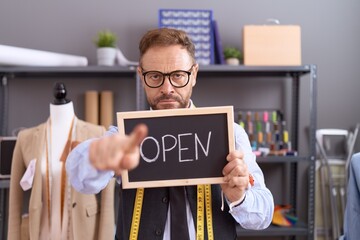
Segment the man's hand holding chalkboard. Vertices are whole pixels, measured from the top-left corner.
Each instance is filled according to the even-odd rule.
[[[133,130],[130,135],[115,134],[108,137],[104,137],[97,140],[91,143],[90,148],[89,157],[92,164],[96,169],[103,170],[110,170],[114,171],[116,175],[120,175],[123,170],[130,170],[135,168],[139,164],[140,154],[139,146],[143,139],[147,136],[148,130],[147,126],[143,124],[139,124]]]
[[[234,150],[228,154],[227,159],[228,163],[226,165],[223,169],[224,178],[225,184],[221,184],[222,189],[225,195],[230,202],[234,202],[241,201],[245,196],[245,192],[248,187],[249,183],[249,174],[247,166],[244,161],[244,157],[243,153],[237,150]]]

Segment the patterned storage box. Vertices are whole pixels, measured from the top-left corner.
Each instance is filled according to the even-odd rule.
[[[190,10],[168,9],[159,9],[159,27],[165,27],[179,29],[183,30],[188,33],[195,45],[195,55],[197,62],[201,65],[205,65],[214,64],[214,43],[212,25],[212,10]]]

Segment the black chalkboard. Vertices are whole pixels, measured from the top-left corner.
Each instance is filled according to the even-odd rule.
[[[131,171],[124,171],[122,175],[122,188],[155,187],[166,186],[189,185],[223,183],[223,178],[222,169],[227,164],[226,157],[229,152],[234,149],[233,121],[233,106],[226,106],[224,107],[212,107],[147,111],[123,112],[118,112],[117,116],[119,132],[123,134],[129,134],[138,123],[145,123],[148,127],[148,135],[143,141],[140,146],[140,150],[141,154],[139,166],[135,169]]]

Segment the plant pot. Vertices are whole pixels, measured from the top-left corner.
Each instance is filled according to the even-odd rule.
[[[111,66],[115,65],[116,53],[116,48],[106,47],[102,47],[104,48],[98,48],[97,51],[97,61],[98,65],[105,66]]]
[[[228,58],[227,60],[226,58],[226,63],[229,65],[239,65],[240,63],[239,59],[237,58]]]

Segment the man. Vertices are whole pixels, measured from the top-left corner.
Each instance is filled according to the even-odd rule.
[[[271,223],[274,206],[272,194],[265,186],[263,174],[256,162],[249,143],[248,137],[243,128],[234,123],[235,140],[236,150],[229,153],[227,157],[228,162],[223,170],[225,184],[211,186],[212,214],[210,218],[211,225],[205,219],[203,238],[209,239],[236,239],[235,223],[239,222],[245,229],[264,229]],[[140,59],[137,71],[141,78],[148,102],[152,110],[182,108],[191,108],[195,106],[191,100],[192,90],[196,83],[197,72],[199,67],[195,60],[195,50],[192,42],[185,32],[173,29],[162,28],[149,31],[143,37],[139,44],[140,54]],[[106,186],[110,179],[116,174],[118,178],[124,168],[130,170],[136,167],[139,162],[139,145],[148,132],[146,126],[140,125],[128,136],[119,136],[116,127],[111,127],[106,136],[100,139],[93,139],[83,143],[73,150],[67,161],[67,171],[74,188],[83,193],[96,193]],[[181,191],[186,192],[186,222],[186,230],[177,233],[185,232],[187,236],[181,238],[179,234],[170,233],[175,224],[170,224],[175,211],[172,207],[171,188],[149,188],[144,190],[143,198],[140,202],[142,209],[140,218],[134,221],[137,216],[133,211],[134,207],[138,204],[137,190],[130,189],[120,189],[120,196],[116,239],[195,239],[198,226],[196,186],[187,186]],[[223,194],[226,200],[226,210],[223,210]],[[249,179],[254,179],[254,186],[250,187]]]
[[[349,177],[347,187],[347,194],[346,207],[344,217],[344,234],[338,239],[345,240],[349,240],[358,239],[360,235],[360,226],[359,222],[360,212],[360,170],[360,152],[358,152],[353,154],[349,165]]]

